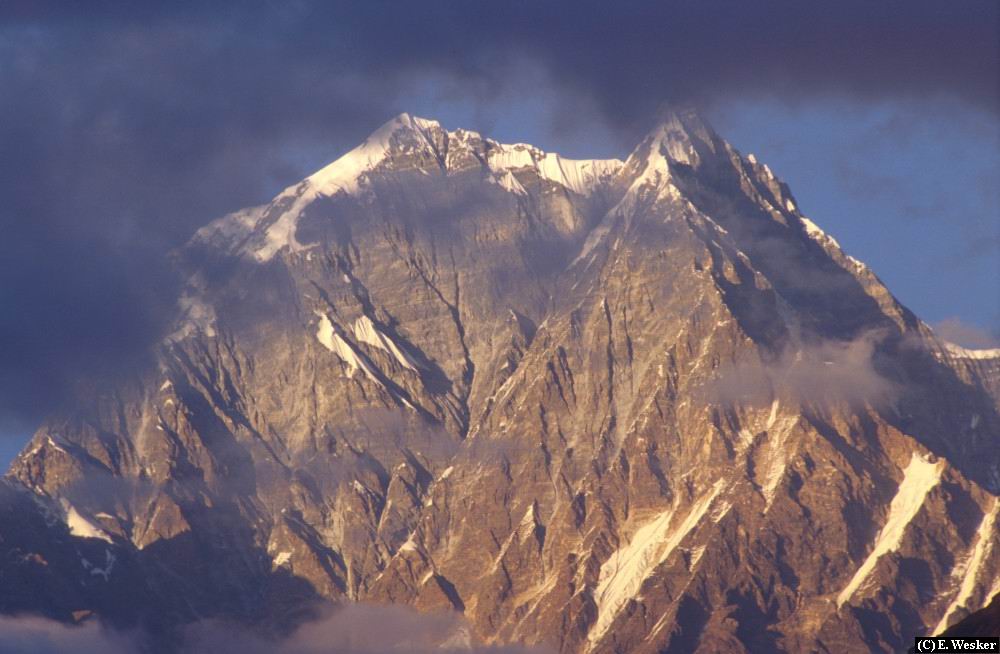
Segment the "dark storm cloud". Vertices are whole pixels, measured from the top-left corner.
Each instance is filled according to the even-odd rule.
[[[297,153],[340,152],[399,110],[427,78],[467,101],[487,103],[504,89],[518,88],[523,70],[539,71],[566,116],[592,111],[628,135],[643,127],[663,100],[709,104],[741,95],[767,95],[789,100],[826,94],[880,97],[946,95],[980,108],[997,111],[997,4],[994,0],[878,2],[855,0],[826,3],[793,1],[553,2],[249,2],[237,3],[49,2],[7,1],[0,9],[0,235],[0,432],[9,420],[29,424],[70,397],[82,377],[138,365],[167,327],[178,287],[162,255],[213,216],[256,202],[308,171]]]
[[[291,182],[301,172],[287,154],[317,139],[337,149],[382,118],[387,104],[378,85],[367,85],[361,93],[352,74],[317,61],[311,66],[295,65],[249,44],[252,37],[222,28],[162,21],[148,26],[57,21],[7,24],[0,33],[0,84],[6,101],[0,103],[0,234],[0,344],[0,431],[12,421],[26,425],[73,397],[82,377],[141,365],[150,348],[167,330],[178,287],[163,254],[184,241],[197,226],[224,212],[263,200],[281,182]]]
[[[473,76],[492,69],[496,62],[518,56],[541,64],[559,85],[595,101],[608,118],[626,125],[647,120],[662,100],[707,103],[742,93],[776,96],[789,101],[825,93],[878,97],[952,95],[995,111],[998,107],[998,6],[992,1],[945,3],[924,0],[876,2],[853,0],[838,2],[688,0],[668,2],[608,2],[430,3],[369,2],[345,18],[345,30],[375,35],[364,61],[372,70],[393,71],[401,61],[413,60],[429,66],[452,68]]]

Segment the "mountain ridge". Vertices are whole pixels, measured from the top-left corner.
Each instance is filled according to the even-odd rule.
[[[4,483],[20,512],[0,516],[0,534],[10,543],[4,575],[45,582],[0,606],[4,612],[35,610],[65,620],[86,609],[117,625],[163,634],[200,618],[226,617],[282,634],[306,618],[316,601],[393,603],[462,613],[481,642],[543,644],[561,652],[893,650],[986,604],[1000,578],[1000,550],[994,544],[1000,475],[997,359],[956,352],[896,300],[875,275],[803,215],[790,191],[767,166],[740,154],[693,113],[668,114],[625,161],[568,160],[522,144],[508,145],[403,114],[376,131],[363,145],[260,206],[229,215],[203,228],[173,258],[187,282],[176,328],[157,353],[157,366],[95,393],[74,415],[52,416],[12,465]],[[124,584],[144,589],[147,600],[116,601]],[[61,597],[52,589],[80,579],[80,589]]]

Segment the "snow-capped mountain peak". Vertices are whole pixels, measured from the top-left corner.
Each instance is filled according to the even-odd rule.
[[[654,128],[650,130],[625,162],[625,168],[634,173],[626,197],[626,203],[639,192],[648,189],[655,189],[657,193],[664,192],[676,197],[678,191],[671,181],[678,165],[696,169],[706,160],[717,155],[718,139],[712,129],[692,110],[667,110],[663,111],[660,119]]]
[[[579,196],[588,196],[622,170],[624,163],[617,159],[569,159],[525,143],[505,144],[466,129],[445,130],[439,122],[402,113],[382,125],[359,145],[301,181],[286,188],[267,204],[227,215],[197,231],[194,240],[263,262],[270,261],[282,248],[295,253],[306,248],[296,236],[299,221],[306,208],[318,199],[340,196],[360,198],[364,196],[374,176],[383,173],[402,173],[416,171],[425,176],[451,175],[478,170],[482,178],[503,190],[518,196],[529,194],[518,177],[533,176]]]
[[[436,121],[413,117],[405,112],[384,123],[360,145],[305,179],[315,194],[332,195],[341,190],[349,194],[358,193],[360,178],[366,173],[376,168],[392,155],[394,147],[406,150],[430,146],[426,132],[433,129],[440,129],[440,124]]]

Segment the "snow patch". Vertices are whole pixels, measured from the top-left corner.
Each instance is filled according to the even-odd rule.
[[[564,159],[557,154],[546,153],[538,165],[541,176],[546,179],[558,183],[580,195],[589,195],[600,182],[618,172],[624,164],[619,160],[578,160]]]
[[[316,312],[320,319],[316,333],[316,337],[322,345],[335,354],[349,366],[349,374],[352,378],[356,371],[360,369],[371,379],[381,386],[382,385],[372,366],[361,356],[355,351],[353,347],[334,330],[333,325],[326,313]]]
[[[610,231],[610,225],[605,218],[605,222],[594,228],[588,235],[579,253],[570,264],[571,267],[588,257],[596,247],[607,235]]]
[[[942,470],[941,463],[932,463],[915,452],[903,473],[903,478],[890,505],[888,518],[878,535],[873,549],[847,585],[837,597],[838,609],[851,598],[868,578],[881,557],[898,549],[904,536],[906,528],[914,518],[923,504],[927,495],[939,482]]]
[[[286,211],[264,231],[265,243],[253,252],[256,259],[261,262],[269,261],[277,252],[286,247],[292,252],[297,252],[305,249],[303,245],[297,241],[295,236],[300,215],[305,206],[315,198],[313,194],[308,195],[308,200],[304,200],[307,194],[303,193],[290,209]]]
[[[287,551],[282,551],[275,556],[273,560],[273,567],[277,568],[289,563],[291,559],[292,553]]]
[[[490,168],[495,171],[509,171],[535,167],[535,156],[541,156],[541,152],[532,146],[521,143],[508,145],[500,144],[487,155]]]
[[[395,343],[393,339],[379,329],[367,315],[363,315],[355,322],[353,330],[357,340],[389,353],[401,366],[414,372],[417,372],[417,365],[413,358],[400,346]]]
[[[498,185],[508,191],[518,195],[527,195],[527,192],[513,174],[508,170],[498,175],[492,175],[490,179]]]
[[[518,527],[515,531],[519,533],[521,542],[523,542],[535,533],[537,522],[535,502],[533,501],[529,506],[521,520]]]
[[[979,360],[984,360],[1000,358],[1000,348],[986,349],[975,349],[965,348],[956,344],[948,342],[943,342],[946,352],[954,357]]]
[[[1000,498],[994,498],[992,509],[984,515],[977,530],[976,542],[968,556],[953,569],[952,576],[956,579],[961,579],[957,594],[945,611],[941,619],[932,633],[937,634],[948,627],[951,616],[960,608],[969,608],[969,601],[973,595],[983,562],[989,559],[990,554],[997,540],[996,525],[996,520],[1000,507]],[[986,597],[987,602],[992,594]]]
[[[638,529],[626,545],[612,554],[601,567],[598,584],[593,594],[597,604],[597,618],[587,637],[591,647],[600,641],[610,627],[618,613],[639,591],[643,583],[661,564],[665,562],[684,539],[702,520],[726,483],[720,479],[711,489],[696,501],[680,524],[673,525],[676,506],[660,513],[652,520]]]
[[[825,232],[817,225],[806,217],[802,216],[800,219],[808,235],[815,240],[821,243],[828,242],[839,248],[840,246],[836,240]],[[790,211],[795,209],[789,208]]]
[[[43,444],[39,443],[33,447],[29,450],[25,450],[18,455],[18,458],[29,459],[37,454],[42,448]]]
[[[776,399],[772,405],[772,411],[768,421],[768,440],[770,444],[768,462],[762,490],[765,498],[765,511],[769,509],[774,500],[777,489],[785,475],[788,457],[787,438],[792,429],[798,424],[798,415],[788,416],[780,420],[776,418],[778,401]]]
[[[780,405],[780,401],[776,397],[772,402],[769,415],[767,421],[765,429],[770,430],[775,423]]]
[[[497,182],[509,190],[523,194],[525,190],[511,173],[516,170],[531,169],[541,178],[560,185],[579,195],[590,196],[600,183],[620,171],[624,163],[618,159],[602,160],[576,160],[564,158],[555,153],[546,153],[533,146],[521,143],[509,145],[489,141],[495,147],[487,153],[487,162],[490,169],[497,177]]]
[[[689,569],[694,569],[698,563],[701,559],[706,549],[704,545],[691,549],[689,557],[690,562],[689,565]]]
[[[711,519],[716,523],[720,522],[728,513],[732,507],[732,503],[728,501],[721,501],[711,514]]]
[[[84,538],[94,538],[103,540],[109,543],[114,543],[109,535],[103,530],[79,513],[75,507],[64,499],[60,502],[65,513],[65,522],[70,531],[73,536]]]
[[[534,528],[535,524],[535,504],[533,501],[529,506],[521,520],[519,527],[525,527]]]
[[[867,270],[867,266],[861,261],[850,255],[846,255],[847,260],[851,263],[857,272],[863,272]]]
[[[50,435],[45,438],[47,443],[53,450],[61,452],[65,454],[69,453],[61,446],[57,443],[53,436]]]
[[[336,347],[333,340],[334,335],[333,328],[333,324],[325,313],[319,313],[319,325],[316,330],[316,338],[324,347],[332,352],[336,351]]]

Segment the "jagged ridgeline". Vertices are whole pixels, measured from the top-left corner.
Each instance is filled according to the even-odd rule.
[[[464,614],[469,642],[539,644],[565,653],[899,651],[917,635],[943,631],[999,593],[1000,351],[972,351],[944,342],[894,298],[874,274],[801,213],[789,189],[763,164],[734,150],[693,113],[668,114],[626,160],[569,160],[526,144],[509,145],[404,114],[387,123],[356,149],[262,205],[226,216],[202,228],[173,258],[186,283],[175,323],[158,349],[156,366],[98,389],[72,413],[51,416],[13,464],[2,486],[0,608],[72,621],[89,612],[112,624],[162,635],[203,618],[231,619],[263,632],[285,633],[307,618],[317,601],[389,603]]]

